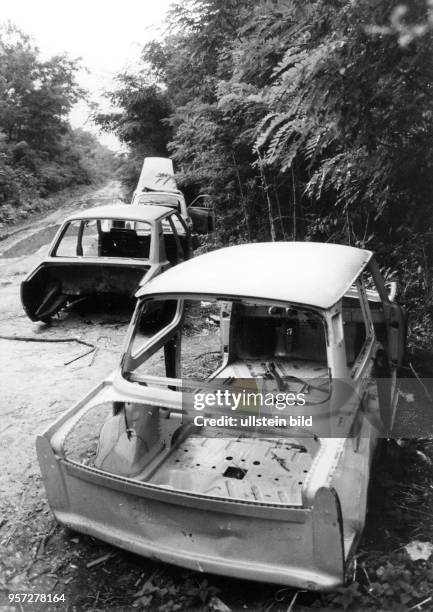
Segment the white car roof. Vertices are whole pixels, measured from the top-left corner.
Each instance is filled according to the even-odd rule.
[[[173,208],[164,206],[119,204],[117,205],[107,205],[78,211],[67,218],[66,221],[88,219],[123,219],[141,222],[152,222],[164,217],[173,212]]]
[[[197,257],[180,264],[158,276],[142,287],[137,293],[137,297],[142,297],[152,294],[196,294],[258,298],[309,305],[324,309],[330,308],[340,299],[351,286],[373,255],[371,251],[337,244],[306,242],[278,242],[246,244],[220,249]]]

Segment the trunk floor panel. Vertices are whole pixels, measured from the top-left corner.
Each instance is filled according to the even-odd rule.
[[[302,505],[301,489],[312,462],[312,457],[297,440],[258,437],[254,438],[242,436],[234,437],[209,437],[191,435],[174,448],[163,462],[146,481],[150,483],[169,488],[207,495],[235,499],[291,505]]]

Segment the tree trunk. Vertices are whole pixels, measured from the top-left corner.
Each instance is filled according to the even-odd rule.
[[[265,175],[262,163],[262,159],[258,149],[256,149],[257,154],[261,180],[262,185],[265,195],[267,206],[268,215],[270,231],[271,241],[274,242],[276,241],[276,234],[275,227],[272,210],[272,206],[271,201],[269,195],[269,189],[267,184]]]
[[[247,233],[249,241],[253,240],[252,239],[252,235],[249,220],[248,212],[246,202],[242,185],[239,171],[235,156],[232,150],[232,157],[235,170],[238,182],[240,195],[241,199],[241,204],[245,221]]]

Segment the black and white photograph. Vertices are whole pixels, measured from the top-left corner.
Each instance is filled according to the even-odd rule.
[[[430,612],[433,608],[433,0],[74,0],[0,0],[0,612],[314,612]]]

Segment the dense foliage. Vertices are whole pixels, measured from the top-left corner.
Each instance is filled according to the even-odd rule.
[[[37,50],[28,37],[11,25],[0,28],[0,223],[12,221],[23,216],[40,205],[40,198],[71,185],[89,183],[100,176],[112,162],[112,154],[98,143],[92,135],[81,130],[72,130],[68,122],[68,116],[72,107],[84,94],[77,84],[75,76],[79,65],[65,56],[57,56],[45,61],[40,60]]]
[[[111,106],[120,110],[109,113],[98,113],[97,122],[104,132],[115,132],[121,142],[129,147],[129,152],[127,156],[127,163],[123,165],[122,179],[131,190],[135,185],[145,156],[161,156],[165,157],[168,155],[167,144],[171,136],[171,130],[163,121],[170,113],[171,107],[168,100],[167,94],[154,84],[149,83],[145,74],[122,74],[117,76],[117,89],[113,92],[106,94]]]
[[[143,154],[165,154],[166,148],[177,163],[181,185],[189,192],[201,191],[212,194],[219,218],[218,240],[221,244],[246,240],[306,239],[347,243],[376,250],[382,266],[396,271],[407,303],[416,316],[415,335],[421,343],[433,313],[432,281],[433,257],[432,232],[433,158],[432,35],[428,19],[428,7],[424,0],[415,0],[405,7],[397,0],[372,3],[367,0],[267,1],[252,3],[245,0],[185,0],[174,5],[170,14],[170,31],[163,40],[144,47],[140,75],[121,75],[119,89],[110,96],[119,103],[118,114],[99,118],[106,129],[113,129],[129,146],[131,152],[126,174],[133,185]]]

